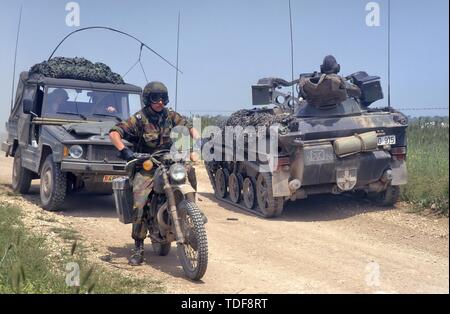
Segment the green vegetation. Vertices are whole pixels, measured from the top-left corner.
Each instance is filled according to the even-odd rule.
[[[402,188],[401,196],[402,200],[412,203],[417,210],[425,208],[430,208],[439,213],[448,215],[449,205],[449,122],[448,118],[419,118],[411,121],[407,131],[408,137],[408,150],[407,157],[408,179],[408,184]]]
[[[140,280],[124,276],[107,270],[103,267],[88,262],[85,256],[85,249],[80,242],[78,233],[72,229],[56,228],[51,230],[67,243],[58,249],[50,250],[45,236],[32,234],[26,229],[20,219],[21,209],[10,205],[0,204],[0,257],[0,293],[132,293],[136,292],[153,293],[164,292],[161,283],[144,279]],[[70,273],[71,269],[67,264],[72,262],[79,264],[80,274],[80,287],[69,287],[66,283],[66,272]]]
[[[407,157],[408,179],[408,184],[402,188],[401,199],[413,204],[415,210],[420,211],[424,209],[431,209],[437,213],[448,215],[449,209],[449,123],[448,117],[423,117],[410,119],[410,124],[407,130],[408,138],[408,152]],[[202,129],[209,125],[223,125],[228,117],[220,115],[216,116],[206,116],[195,116],[202,119]]]

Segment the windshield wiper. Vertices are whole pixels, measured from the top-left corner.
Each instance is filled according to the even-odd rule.
[[[109,114],[95,113],[94,113],[91,115],[100,116],[113,117],[117,119],[120,122],[122,122],[122,118],[121,118],[118,116]]]
[[[80,116],[83,120],[87,120],[87,117],[80,113],[70,112],[65,112],[59,111],[55,113],[64,114],[75,115]]]

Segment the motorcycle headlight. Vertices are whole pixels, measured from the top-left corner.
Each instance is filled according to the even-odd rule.
[[[172,179],[177,182],[184,181],[186,177],[186,171],[184,166],[179,164],[175,164],[170,167],[170,171],[169,172]]]
[[[69,148],[69,154],[72,158],[77,159],[81,158],[83,155],[83,148],[79,145],[74,145]]]

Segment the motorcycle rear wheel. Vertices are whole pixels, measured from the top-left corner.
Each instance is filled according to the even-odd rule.
[[[197,281],[203,277],[207,269],[208,257],[208,249],[207,238],[202,215],[200,210],[197,204],[188,200],[184,200],[179,203],[178,208],[179,215],[181,222],[181,227],[185,240],[185,244],[178,244],[177,249],[178,256],[185,274],[192,280]]]

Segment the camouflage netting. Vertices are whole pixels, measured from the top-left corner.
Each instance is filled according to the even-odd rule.
[[[232,114],[225,124],[228,126],[235,126],[239,125],[243,127],[252,126],[263,126],[268,127],[275,124],[280,124],[284,126],[288,125],[294,118],[294,117],[291,113],[287,112],[276,114],[271,111],[267,110],[254,110],[242,109]]]
[[[73,58],[55,57],[50,60],[34,65],[29,72],[30,75],[37,74],[52,78],[69,79],[83,80],[103,83],[124,84],[123,78],[118,74],[111,71],[110,67],[100,62],[94,63],[86,59],[77,57]]]

